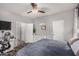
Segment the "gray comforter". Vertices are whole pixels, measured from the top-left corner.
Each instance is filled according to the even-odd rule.
[[[47,39],[44,39],[40,40],[34,43],[30,44],[29,44],[17,52],[16,56],[74,56],[74,54],[71,48],[68,43],[64,41],[60,41]]]

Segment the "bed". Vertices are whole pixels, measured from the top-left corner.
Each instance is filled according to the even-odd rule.
[[[52,40],[48,39],[42,39],[38,41],[33,43],[29,44],[21,49],[16,53],[16,56],[75,56],[75,55],[72,50],[69,44],[65,41]]]

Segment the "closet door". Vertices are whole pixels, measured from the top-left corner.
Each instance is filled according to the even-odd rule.
[[[53,23],[53,39],[56,40],[63,40],[64,38],[64,21],[62,20],[55,20],[57,21],[53,21],[52,25]]]
[[[21,40],[27,43],[29,43],[33,42],[33,24],[29,23],[22,23],[21,26]]]
[[[30,23],[26,25],[26,29],[25,36],[26,34],[25,38],[26,36],[25,42],[29,43],[33,42],[33,25],[34,24]]]
[[[21,23],[20,22],[16,22],[16,42],[15,40],[16,44],[17,46],[19,42],[20,39],[21,41]],[[15,28],[14,27],[14,29],[15,29]]]

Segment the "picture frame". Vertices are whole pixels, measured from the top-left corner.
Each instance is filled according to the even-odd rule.
[[[46,30],[46,25],[42,25],[41,28],[41,30]]]

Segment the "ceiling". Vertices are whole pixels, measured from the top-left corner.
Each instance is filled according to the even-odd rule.
[[[46,16],[46,15],[50,15],[53,14],[51,15],[63,12],[74,9],[77,5],[76,3],[37,3],[40,9],[44,10],[46,13],[42,14],[36,13],[38,14],[32,14],[34,13],[28,14],[26,13],[32,9],[32,8],[30,4],[28,3],[0,3],[0,18],[1,16],[4,17],[16,17],[14,18],[18,17],[16,18],[22,18],[27,19],[25,18],[30,19],[37,17]]]

